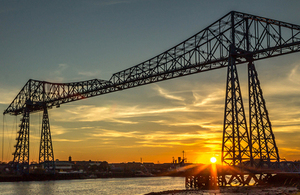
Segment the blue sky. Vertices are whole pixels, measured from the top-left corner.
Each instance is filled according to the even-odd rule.
[[[11,1],[3,0],[0,3],[0,60],[0,94],[0,108],[4,111],[29,78],[54,82],[67,82],[87,80],[97,78],[107,80],[116,72],[140,63],[164,51],[186,39],[233,10],[266,17],[300,25],[299,9],[300,1],[266,0],[262,1],[230,0],[109,0]],[[64,105],[60,108],[50,110],[51,128],[55,158],[67,159],[70,154],[74,160],[105,160],[109,162],[138,161],[142,158],[149,162],[171,162],[173,156],[180,156],[184,149],[189,160],[193,162],[208,162],[210,155],[220,155],[226,79],[226,69],[199,74],[127,90]],[[300,159],[300,148],[298,143],[300,131],[300,111],[299,91],[300,80],[299,53],[256,62],[256,64],[281,157],[291,160]],[[4,161],[12,160],[16,134],[16,117],[6,116],[0,125],[5,127],[5,144]],[[37,160],[40,125],[39,114],[33,114],[31,118],[31,160]],[[247,87],[246,66],[241,65],[239,71],[245,105],[247,109]]]

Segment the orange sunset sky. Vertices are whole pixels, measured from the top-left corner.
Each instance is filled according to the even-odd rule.
[[[216,0],[212,1],[196,0],[92,0],[86,1],[74,0],[72,1],[30,1],[22,2],[0,1],[0,24],[1,28],[0,75],[0,108],[4,111],[29,79],[45,80],[51,82],[71,82],[87,80],[96,78],[108,80],[112,74],[140,63],[172,47],[208,26],[232,10],[248,13],[300,25],[299,9],[300,1],[258,1]],[[55,159],[66,160],[71,156],[73,160],[93,160],[115,162],[142,162],[171,162],[185,151],[188,162],[209,163],[209,159],[214,155],[220,163],[225,100],[226,69],[219,69],[104,95],[67,104],[49,110],[50,121]],[[255,63],[259,76],[281,159],[300,161],[300,52],[266,60],[259,61]],[[1,161],[12,161],[20,117],[5,115],[0,122],[1,132]],[[31,117],[30,146],[30,161],[38,161],[38,155],[42,113],[33,113]],[[247,118],[248,117],[247,70],[245,65],[239,65],[238,68]]]

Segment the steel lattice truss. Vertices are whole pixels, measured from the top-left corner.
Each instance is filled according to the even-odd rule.
[[[254,65],[251,61],[248,65],[249,83],[249,100],[250,134],[250,140],[252,147],[252,153],[253,159],[258,159],[261,161],[255,162],[251,162],[256,166],[260,167],[262,162],[265,161],[269,163],[272,161],[279,161],[278,149],[276,145],[275,138],[272,129],[271,123],[269,119],[268,112],[266,108],[266,104],[264,99],[262,90],[260,86],[260,83],[258,79],[258,75]]]
[[[247,56],[251,55],[254,61],[285,54],[296,52],[300,51],[300,26],[248,14],[237,12],[231,12],[226,15],[203,30],[188,39],[166,51],[144,62],[132,67],[116,73],[107,81],[96,79],[86,81],[70,83],[53,83],[35,80],[29,80],[9,106],[4,112],[4,114],[9,113],[15,115],[21,114],[27,103],[32,105],[31,111],[40,111],[44,109],[39,105],[46,103],[46,107],[51,107],[66,103],[133,87],[201,72],[220,68],[227,67],[229,54],[229,46],[234,43],[237,49],[236,58],[236,64],[247,62]]]
[[[26,107],[24,110],[23,117],[21,120],[20,129],[18,137],[17,138],[16,137],[17,143],[15,146],[15,152],[13,153],[14,157],[13,162],[18,162],[23,164],[27,164],[29,167],[29,126],[30,120],[29,115],[29,111]]]
[[[62,104],[121,90],[170,79],[211,70],[228,67],[228,71],[234,71],[228,75],[225,108],[223,146],[222,153],[224,151],[223,162],[233,165],[249,159],[249,146],[255,158],[264,159],[278,159],[279,157],[269,153],[274,150],[278,153],[273,134],[268,121],[268,116],[262,96],[262,92],[257,81],[251,79],[251,91],[250,116],[250,130],[251,136],[247,135],[247,128],[237,74],[234,67],[239,64],[246,63],[300,51],[300,26],[280,21],[238,12],[232,11],[203,30],[168,50],[152,58],[137,65],[116,73],[112,75],[108,81],[97,79],[79,82],[67,83],[56,83],[34,80],[29,80],[5,111],[3,114],[8,114],[16,115],[23,114],[25,118],[24,110],[28,109],[28,112],[42,111],[46,108],[58,107]],[[269,134],[264,137],[258,135],[260,131]],[[254,129],[254,125],[264,130]],[[262,145],[257,143],[261,141],[266,143]],[[262,114],[257,114],[261,107]],[[269,139],[273,139],[274,143],[267,141]],[[243,142],[239,145],[235,144],[240,141]],[[19,151],[18,144],[15,151]],[[259,148],[252,149],[252,145]],[[240,147],[236,153],[236,147]],[[261,149],[265,151],[259,153]],[[259,116],[258,120],[254,119]]]
[[[43,114],[42,128],[40,144],[39,160],[39,164],[40,163],[44,162],[44,169],[48,171],[50,171],[51,166],[53,170],[54,166],[54,163],[50,163],[54,161],[54,156],[52,142],[51,136],[49,119],[48,114],[47,108],[45,108]]]
[[[229,59],[229,62],[227,75],[226,94],[224,120],[223,134],[222,149],[222,162],[228,165],[234,166],[239,164],[245,161],[251,161],[251,153],[249,143],[249,138],[247,126],[245,113],[242,99],[242,95],[240,86],[234,57],[232,55]]]

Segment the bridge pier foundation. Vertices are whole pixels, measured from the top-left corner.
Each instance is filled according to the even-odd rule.
[[[227,173],[228,174],[222,174],[215,176],[205,174],[201,174],[193,175],[186,176],[185,183],[185,187],[188,189],[218,189],[218,187],[233,186],[251,186],[262,185],[267,184],[270,179],[272,178],[272,174],[245,174],[241,173],[237,174],[235,173],[231,174]]]

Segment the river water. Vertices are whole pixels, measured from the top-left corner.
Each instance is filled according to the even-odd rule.
[[[152,192],[156,192],[176,189],[181,190],[185,189],[185,178],[181,177],[144,177],[140,178],[119,178],[97,179],[68,180],[44,181],[20,182],[0,182],[0,195],[33,195],[37,194],[42,195],[55,195],[59,194],[82,195],[90,195],[94,194],[109,195],[140,195]]]

